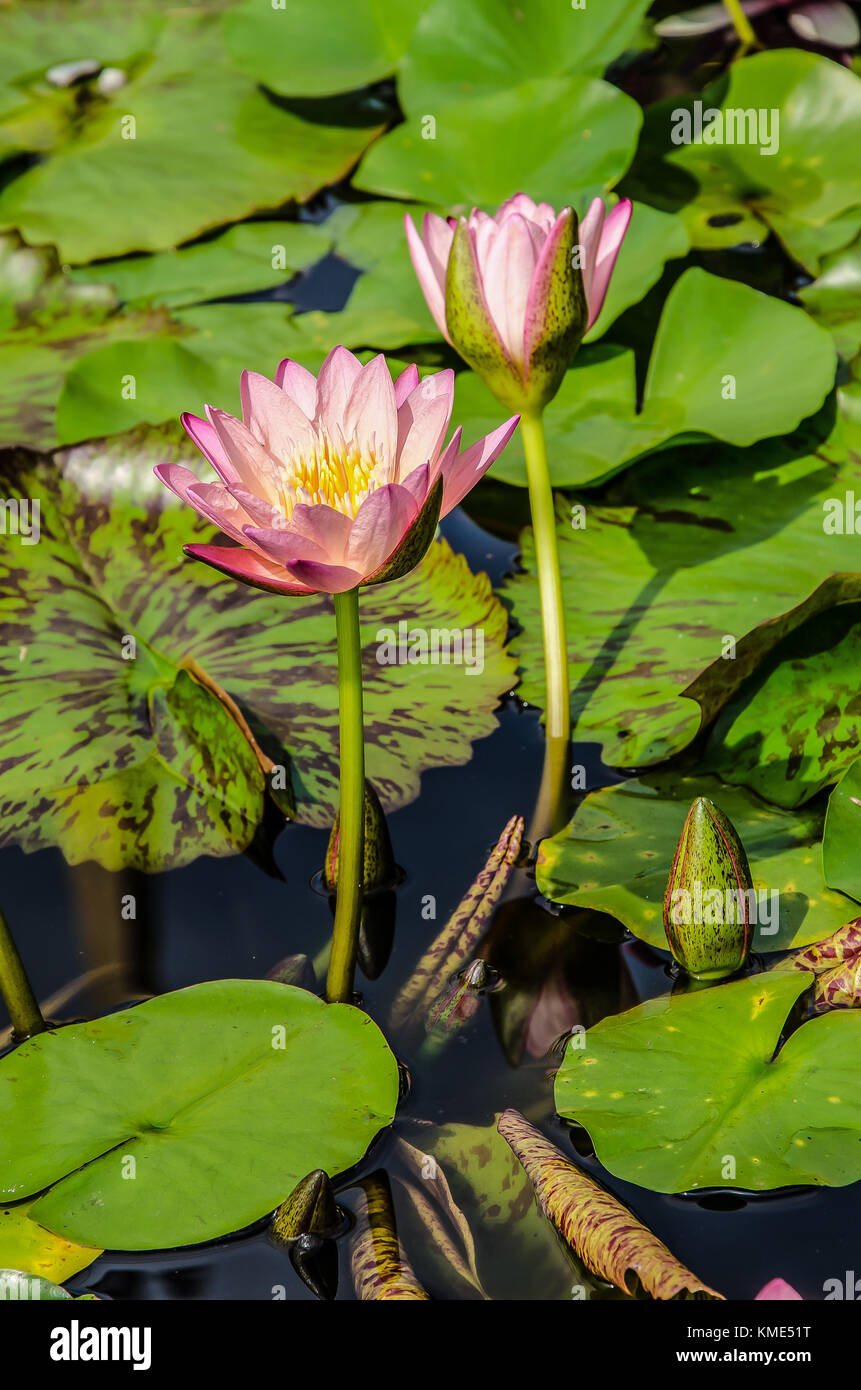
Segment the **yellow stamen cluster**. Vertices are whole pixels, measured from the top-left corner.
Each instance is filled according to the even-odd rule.
[[[351,519],[370,492],[390,480],[390,467],[378,457],[375,447],[363,451],[354,440],[334,439],[327,433],[318,429],[314,445],[298,450],[289,458],[282,460],[278,480],[279,501],[284,515],[289,519],[297,504],[325,504]]]

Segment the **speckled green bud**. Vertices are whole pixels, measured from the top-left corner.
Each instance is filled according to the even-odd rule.
[[[664,902],[664,924],[670,949],[677,962],[695,979],[712,980],[731,975],[743,966],[749,951],[752,934],[751,921],[754,893],[747,857],[732,823],[710,800],[700,797],[693,803],[685,822],[668,882]]]

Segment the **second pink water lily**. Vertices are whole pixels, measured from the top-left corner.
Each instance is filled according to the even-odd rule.
[[[244,371],[241,381],[242,419],[208,406],[205,418],[183,415],[184,428],[215,470],[218,481],[201,482],[191,470],[176,464],[160,464],[155,471],[162,481],[237,545],[186,545],[186,552],[237,579],[267,590],[291,594],[342,593],[389,576],[394,556],[403,557],[399,573],[419,562],[424,549],[410,542],[422,513],[427,547],[437,518],[451,511],[498,457],[518,423],[517,415],[461,452],[461,429],[445,444],[453,404],[454,374],[449,369],[420,379],[416,366],[409,366],[393,381],[383,355],[363,366],[345,347],[336,347],[326,359],[317,377],[290,358],[280,364],[274,382],[256,372]]]

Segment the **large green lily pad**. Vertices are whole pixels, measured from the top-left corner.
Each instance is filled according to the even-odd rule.
[[[820,406],[834,382],[835,354],[827,336],[797,311],[740,283],[728,282],[693,268],[682,275],[668,296],[657,332],[641,412],[638,408],[634,352],[604,343],[582,349],[545,414],[550,474],[555,487],[596,485],[662,445],[709,435],[740,445],[791,430]],[[458,379],[458,419],[466,422],[465,437],[485,433],[498,404],[477,376],[462,372]],[[527,480],[521,440],[517,435],[494,468],[493,477],[525,487]],[[797,383],[791,395],[784,388],[787,375]],[[707,321],[708,333],[698,330]]]
[[[29,0],[3,19],[15,37],[14,64],[7,67],[8,92],[0,110],[0,141],[15,150],[42,149],[46,157],[8,182],[0,195],[0,225],[15,226],[29,243],[54,243],[66,261],[80,262],[136,250],[162,250],[219,225],[292,200],[303,201],[323,185],[335,182],[347,173],[377,131],[369,121],[340,127],[308,121],[270,101],[251,79],[234,67],[224,46],[218,11],[162,10],[150,26],[146,52],[135,47],[135,27],[115,5],[110,14],[100,2],[77,5],[83,19],[88,13],[107,27],[97,52],[112,51],[114,61],[130,80],[111,96],[96,95],[83,106],[69,89],[54,90],[44,82],[43,33],[53,25],[65,32],[65,6]],[[73,32],[68,32],[66,56],[80,57]]]
[[[829,799],[823,844],[823,866],[826,880],[830,886],[861,901],[861,758],[854,761],[846,771]]]
[[[726,786],[712,777],[667,772],[648,775],[588,794],[565,829],[540,844],[536,876],[540,891],[552,901],[607,912],[649,945],[668,950],[662,914],[664,893],[687,811],[695,797],[707,796],[729,817],[736,829],[749,858],[754,887],[761,892],[753,941],[754,950],[769,952],[803,946],[826,938],[853,916],[854,903],[825,886],[819,848],[823,825],[823,811],[811,807],[793,813],[768,806],[746,789]]]
[[[564,1118],[577,1121],[588,1129],[600,1161],[616,1176],[656,1191],[673,1192],[724,1186],[758,1191],[801,1184],[841,1186],[861,1179],[861,1099],[856,1081],[861,1058],[861,1016],[854,1011],[836,1012],[804,1024],[793,1033],[773,1061],[775,1047],[794,1000],[810,984],[808,976],[769,973],[680,997],[651,1000],[624,1014],[606,1019],[587,1032],[582,1049],[568,1047],[555,1082],[556,1107]]]
[[[612,188],[630,163],[642,117],[639,106],[625,94],[599,79],[578,76],[530,81],[472,99],[460,99],[439,107],[408,109],[405,120],[370,149],[353,181],[363,189],[399,199],[413,199],[445,208],[496,207],[520,188],[557,206],[581,203]],[[436,124],[434,129],[426,123],[429,116]]]
[[[58,842],[71,863],[93,857],[110,869],[130,864],[150,871],[188,862],[201,854],[227,855],[248,846],[262,813],[265,784],[257,759],[238,723],[187,666],[190,659],[238,703],[269,755],[293,776],[300,819],[319,826],[332,822],[338,786],[338,701],[332,601],[272,596],[236,583],[181,555],[184,542],[211,540],[215,533],[151,476],[156,461],[202,462],[176,428],[81,446],[51,459],[9,455],[0,471],[3,496],[41,499],[41,540],[34,547],[9,534],[0,552],[0,617],[7,637],[0,663],[0,841],[31,849]],[[514,682],[514,664],[505,651],[507,617],[484,576],[477,577],[440,541],[412,575],[365,591],[362,604],[368,773],[389,810],[417,795],[421,769],[467,761],[473,739],[493,731],[496,698]],[[405,614],[411,627],[482,630],[484,636],[482,672],[460,665],[379,665],[375,658],[381,627],[396,627]]]
[[[614,766],[643,768],[683,749],[716,714],[775,645],[807,619],[842,602],[861,599],[857,536],[823,528],[833,500],[861,494],[861,461],[849,422],[839,419],[824,441],[825,417],[793,436],[745,450],[711,447],[654,455],[625,477],[617,506],[588,505],[584,517],[559,501],[558,539],[568,626],[574,736],[602,743],[604,760]],[[508,580],[502,590],[523,630],[514,640],[523,673],[522,697],[543,705],[544,677],[532,536],[525,533],[523,551],[527,572]]]
[[[644,145],[645,160],[639,162],[633,187],[652,190],[651,202],[680,204],[695,246],[712,247],[762,240],[773,230],[794,258],[816,275],[822,257],[851,242],[861,220],[861,178],[853,153],[861,138],[861,80],[838,61],[790,48],[754,55],[731,65],[728,80],[721,78],[698,97],[705,109],[763,112],[767,120],[766,139],[774,130],[772,111],[778,112],[778,144],[774,154],[762,153],[757,131],[757,141],[672,144],[672,133],[679,128],[673,113],[694,103],[674,98],[655,109],[649,120]],[[673,198],[666,168],[648,162],[659,151],[684,178]]]
[[[24,1201],[8,1206],[0,1206],[0,1270],[15,1270],[27,1275],[62,1283],[91,1264],[100,1256],[103,1250],[69,1241],[49,1231],[31,1217],[32,1202]]]
[[[861,609],[848,604],[816,618],[781,643],[722,712],[713,728],[705,756],[705,767],[733,783],[744,783],[770,801],[790,808],[810,798],[842,774],[856,758],[861,738],[861,694],[857,677],[861,664]]]
[[[49,1188],[30,1209],[34,1218],[64,1238],[112,1249],[159,1249],[211,1240],[252,1223],[270,1212],[311,1169],[322,1168],[334,1176],[357,1163],[377,1133],[393,1120],[398,1094],[398,1066],[378,1028],[367,1015],[346,1004],[327,1005],[308,992],[270,981],[228,980],[196,985],[97,1020],[37,1035],[0,1062],[0,1193],[25,1197]]]

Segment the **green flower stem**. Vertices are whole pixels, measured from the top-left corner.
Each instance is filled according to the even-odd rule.
[[[522,414],[520,425],[525,453],[539,586],[545,662],[545,727],[547,746],[541,792],[529,837],[534,840],[556,824],[562,802],[570,736],[570,707],[568,661],[563,595],[558,553],[554,502],[548,467],[543,414]]]
[[[732,21],[733,26],[741,42],[747,47],[756,46],[757,42],[756,36],[751,24],[741,5],[741,0],[723,0],[724,5]]]
[[[46,1025],[31,987],[10,930],[0,911],[0,989],[9,1014],[14,1035],[21,1040],[46,1030]]]
[[[340,753],[340,838],[338,850],[338,883],[332,944],[327,977],[326,997],[329,1002],[351,1002],[362,900],[364,817],[364,740],[361,641],[359,621],[358,589],[334,595],[338,658]]]

